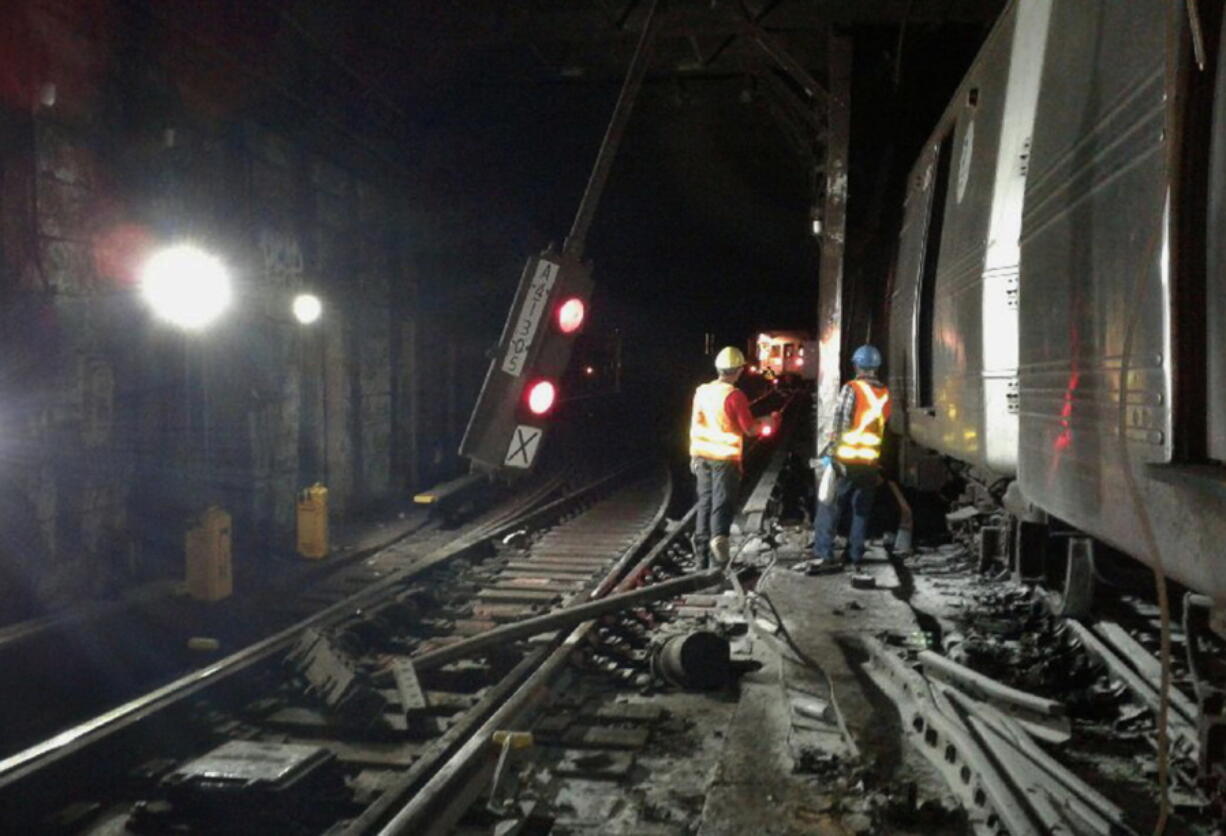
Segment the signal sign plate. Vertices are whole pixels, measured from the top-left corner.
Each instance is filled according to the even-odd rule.
[[[543,429],[519,424],[512,435],[511,442],[508,447],[504,463],[505,466],[523,469],[530,468],[540,447],[540,443],[543,435]]]
[[[543,259],[539,259],[531,281],[525,294],[514,328],[510,334],[508,347],[501,367],[503,371],[517,377],[522,374],[541,319],[545,311],[560,268],[559,264]]]

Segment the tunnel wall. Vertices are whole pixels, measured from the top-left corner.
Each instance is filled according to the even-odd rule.
[[[419,308],[419,284],[440,274],[407,227],[419,211],[403,181],[362,156],[361,125],[338,142],[326,119],[301,119],[260,68],[244,75],[225,63],[283,47],[250,31],[220,47],[182,38],[168,24],[119,4],[28,0],[4,21],[0,41],[9,46],[0,68],[0,617],[12,617],[105,588],[182,572],[183,534],[193,515],[214,502],[233,513],[238,573],[292,547],[295,493],[315,481],[326,482],[335,518],[355,516],[455,471],[458,439],[476,377],[457,371],[472,358],[443,313]],[[222,257],[233,275],[235,299],[220,323],[189,336],[155,319],[140,299],[135,280],[141,256],[158,244],[189,238]],[[288,313],[291,295],[307,287],[324,298],[324,319],[309,328],[298,325]]]

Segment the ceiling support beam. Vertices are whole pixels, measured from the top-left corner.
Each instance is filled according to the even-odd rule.
[[[830,94],[826,99],[828,132],[826,143],[824,196],[820,214],[815,220],[821,223],[817,322],[818,354],[816,455],[820,456],[831,439],[840,387],[841,361],[843,350],[842,306],[846,205],[848,189],[848,148],[850,132],[850,88],[852,64],[852,45],[850,37],[831,32],[828,41],[828,71]]]
[[[801,164],[808,170],[816,164],[816,151],[812,138],[812,134],[799,125],[777,104],[767,98],[766,106],[768,111],[775,120],[788,144],[797,155]]]
[[[826,125],[824,119],[814,107],[800,98],[768,68],[764,68],[757,76],[767,91],[782,108],[787,112],[798,118],[808,126],[816,139],[820,139],[826,132]]]
[[[636,49],[601,145],[569,234],[565,240],[563,251],[577,260],[582,260],[587,235],[601,198],[627,123],[650,62],[660,17],[658,11],[662,0],[652,0]]]
[[[754,24],[747,24],[747,38],[769,58],[773,61],[812,97],[816,100],[829,98],[829,93],[812,75],[807,69],[769,35]]]
[[[640,0],[629,0],[621,13],[618,17],[614,24],[615,28],[621,30],[625,29],[631,16],[639,4]]]

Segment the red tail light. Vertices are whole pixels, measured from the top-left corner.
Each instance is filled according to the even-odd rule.
[[[563,302],[557,309],[556,320],[559,329],[562,333],[569,334],[578,330],[582,325],[585,318],[586,308],[584,301],[577,297],[572,297]]]
[[[556,399],[556,387],[551,381],[542,380],[531,384],[528,390],[527,401],[529,409],[534,415],[544,415],[552,409]]]

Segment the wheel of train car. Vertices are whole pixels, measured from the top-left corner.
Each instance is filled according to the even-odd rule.
[[[1078,618],[1088,616],[1092,610],[1095,590],[1094,563],[1094,540],[1085,536],[1065,536],[1058,539],[1065,539],[1064,560],[1052,562],[1052,577],[1049,573],[1050,603],[1052,614],[1063,617]]]
[[[1049,536],[1048,526],[1043,523],[1022,520],[1010,514],[1006,535],[1007,560],[1011,571],[1011,579],[1017,583],[1033,582],[1043,576]]]

